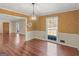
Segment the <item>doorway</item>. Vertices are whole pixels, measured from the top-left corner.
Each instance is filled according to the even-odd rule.
[[[8,22],[4,22],[3,25],[3,34],[9,34],[9,23]]]
[[[16,33],[19,33],[20,29],[19,27],[19,23],[16,23]]]
[[[3,25],[3,44],[7,44],[9,41],[9,23],[8,22],[4,22]]]
[[[58,16],[50,16],[46,18],[46,25],[47,35],[47,39],[53,41],[57,41],[57,39],[58,35],[57,37],[58,29]]]

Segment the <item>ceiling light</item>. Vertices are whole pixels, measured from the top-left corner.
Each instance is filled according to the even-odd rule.
[[[35,3],[32,3],[33,7],[33,13],[31,18],[32,20],[36,20],[37,18],[35,14],[35,10],[34,6],[35,8]]]

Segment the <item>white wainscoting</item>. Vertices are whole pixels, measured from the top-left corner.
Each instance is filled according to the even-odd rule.
[[[65,42],[64,46],[65,45],[73,47],[79,48],[79,35],[78,34],[74,34],[64,33],[59,33],[58,36],[58,40],[61,45],[62,43],[61,44],[60,40],[64,40]]]
[[[34,31],[28,31],[30,32],[26,32],[26,41],[30,40],[36,37],[33,36],[35,36],[34,33]]]
[[[26,41],[30,40],[35,38],[45,40],[46,38],[46,32],[44,31],[30,31],[26,33]]]
[[[46,31],[34,31],[34,35],[35,33],[34,37],[42,40],[46,40],[47,38]]]
[[[79,48],[79,35],[78,34],[74,34],[64,33],[58,33],[58,41],[57,39],[58,42],[57,43],[69,46],[77,48]],[[26,36],[26,41],[30,40],[35,38],[43,40],[47,40],[47,36],[46,31],[30,31],[26,33],[27,38]],[[64,40],[65,42],[66,43],[61,43],[60,40]]]

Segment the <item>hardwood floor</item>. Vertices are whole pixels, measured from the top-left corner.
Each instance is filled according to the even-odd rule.
[[[10,35],[6,34],[0,34],[0,55],[3,56],[1,55],[5,56],[3,55],[10,56],[49,56],[47,55],[52,56],[77,56],[78,54],[78,50],[75,48],[70,47],[62,45],[56,44],[49,42],[41,40],[35,39],[29,41],[25,41],[25,39],[26,39],[24,35],[14,34],[8,34]]]

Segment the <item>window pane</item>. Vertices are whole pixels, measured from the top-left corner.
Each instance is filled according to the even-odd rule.
[[[51,16],[53,17],[48,17],[47,20],[48,34],[49,35],[56,35],[57,33],[58,20],[58,17],[56,16]]]

